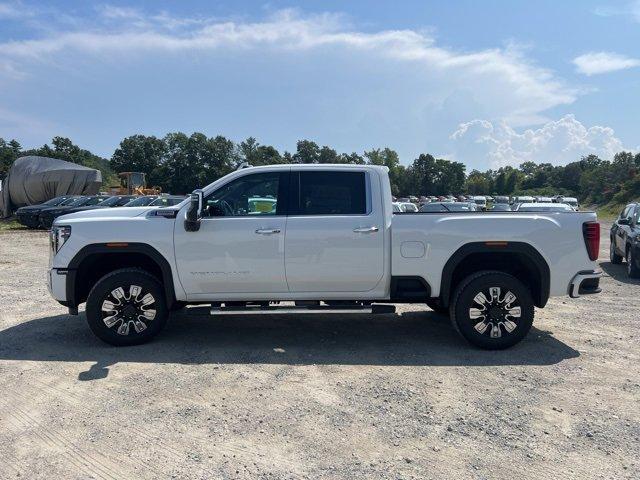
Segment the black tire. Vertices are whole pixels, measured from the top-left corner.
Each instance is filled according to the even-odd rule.
[[[520,342],[528,333],[533,323],[534,315],[534,306],[531,294],[527,287],[512,275],[497,271],[482,271],[466,277],[457,287],[454,293],[450,308],[450,318],[454,327],[462,337],[475,346],[485,349],[495,350],[508,348]],[[505,304],[509,292],[515,298]],[[484,297],[484,301],[475,300],[481,293]]]
[[[613,264],[621,264],[623,259],[623,256],[618,254],[616,251],[615,244],[615,239],[611,237],[610,248],[610,262]]]
[[[629,278],[640,278],[640,268],[638,268],[636,260],[631,247],[629,247],[626,253],[627,271]]]
[[[105,342],[117,346],[125,346],[142,344],[150,340],[158,334],[166,324],[168,313],[163,287],[156,277],[143,270],[134,268],[127,268],[114,271],[104,276],[94,285],[89,294],[86,305],[86,313],[89,326],[95,335]],[[134,291],[133,287],[139,287]]]
[[[426,300],[426,303],[429,308],[435,312],[439,314],[448,315],[449,313],[449,308],[445,307],[444,307],[440,304],[440,300],[436,298],[430,298]]]

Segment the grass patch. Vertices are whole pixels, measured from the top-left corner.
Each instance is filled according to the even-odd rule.
[[[28,228],[19,223],[16,218],[10,218],[8,219],[0,219],[0,231],[25,230]]]
[[[611,203],[601,206],[596,209],[599,219],[612,221],[616,219],[626,204]]]

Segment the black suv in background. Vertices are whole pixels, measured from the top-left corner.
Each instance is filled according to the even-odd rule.
[[[640,203],[631,203],[626,206],[621,213],[612,226],[610,234],[611,245],[610,246],[610,261],[614,264],[621,264],[624,258],[627,264],[627,271],[630,278],[640,278]]]
[[[16,214],[19,223],[30,228],[38,228],[40,224],[39,216],[42,211],[47,208],[66,205],[76,200],[79,196],[68,195],[66,196],[61,196],[53,198],[43,203],[35,205],[25,206],[17,209]]]
[[[95,207],[111,197],[107,196],[95,195],[97,196],[84,196],[76,198],[73,202],[55,207],[44,208],[40,213],[39,218],[40,226],[47,229],[50,229],[55,219],[59,216],[89,209],[88,207]]]

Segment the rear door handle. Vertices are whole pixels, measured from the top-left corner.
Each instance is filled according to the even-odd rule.
[[[374,233],[379,231],[379,228],[376,226],[371,226],[369,227],[363,227],[354,229],[353,232],[358,233]]]
[[[279,229],[258,229],[254,231],[257,234],[266,235],[277,234],[281,232],[281,230]]]

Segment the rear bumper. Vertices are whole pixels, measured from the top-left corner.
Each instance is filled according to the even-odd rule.
[[[601,289],[599,286],[599,282],[602,275],[602,271],[582,271],[575,275],[569,285],[569,294],[571,298],[577,298],[582,295],[593,294],[601,293]]]

